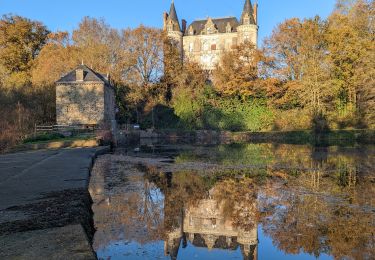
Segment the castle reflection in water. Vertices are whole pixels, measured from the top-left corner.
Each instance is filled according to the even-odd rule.
[[[257,249],[258,241],[257,226],[255,225],[251,230],[247,231],[241,228],[235,226],[232,219],[228,219],[223,215],[224,209],[223,204],[214,199],[211,198],[207,199],[202,199],[196,206],[192,206],[185,210],[181,214],[181,226],[169,232],[164,243],[165,247],[165,254],[170,256],[172,260],[177,258],[181,243],[183,248],[187,247],[188,243],[196,247],[208,248],[210,250],[215,249],[236,250],[240,247],[244,259],[254,260],[257,259]],[[248,208],[255,209],[254,205]]]

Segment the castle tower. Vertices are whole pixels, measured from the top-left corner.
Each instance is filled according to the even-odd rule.
[[[176,10],[174,3],[174,0],[172,0],[172,1],[169,14],[168,13],[164,13],[164,18],[163,16],[164,24],[164,31],[168,32],[167,33],[167,36],[176,43],[181,54],[182,54],[183,48],[183,30],[181,29]],[[185,23],[187,22],[183,21],[183,27],[186,27]]]
[[[250,0],[245,0],[245,2],[243,10],[240,21],[240,24],[237,29],[239,38],[239,42],[242,43],[247,41],[253,43],[255,47],[257,47],[258,37],[258,28],[259,28],[257,23],[258,17],[257,12],[258,6],[256,2],[253,7]]]

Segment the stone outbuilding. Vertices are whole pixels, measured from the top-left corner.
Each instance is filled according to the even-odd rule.
[[[64,76],[56,82],[56,117],[58,125],[74,125],[93,126],[105,123],[110,124],[115,118],[115,94],[114,89],[111,85],[107,75],[101,74],[96,72],[85,65],[81,65]]]

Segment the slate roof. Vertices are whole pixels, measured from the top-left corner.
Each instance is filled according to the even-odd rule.
[[[171,4],[169,15],[169,18],[174,21],[178,22],[179,21],[178,18],[176,10],[176,9],[173,1]]]
[[[218,236],[213,247],[213,248],[220,249],[233,250],[233,251],[237,250],[237,249],[239,245],[237,242],[237,238],[235,237],[230,237],[232,238],[232,242],[229,246],[226,240],[228,238],[225,236]],[[193,241],[189,241],[196,247],[201,248],[206,248],[208,247],[205,241],[205,240],[201,234],[195,234],[194,237]]]
[[[177,14],[176,9],[174,3],[174,1],[172,1],[169,14],[169,19],[170,19],[175,22],[177,22],[177,23],[179,27],[180,32],[181,30],[181,29]]]
[[[224,18],[213,18],[212,20],[218,30],[219,33],[226,33],[226,27],[228,23],[229,22],[232,27],[232,32],[236,32],[239,25],[239,23],[236,17],[226,17]],[[185,35],[189,35],[189,34],[190,27],[193,27],[194,33],[194,35],[200,35],[201,33],[205,28],[206,22],[207,24],[208,19],[203,19],[205,20],[197,20],[188,26],[186,30]]]
[[[106,75],[98,73],[91,69],[85,65],[80,65],[75,69],[59,79],[56,83],[63,83],[76,82],[76,70],[81,69],[84,71],[84,82],[99,82],[108,83],[108,81]]]

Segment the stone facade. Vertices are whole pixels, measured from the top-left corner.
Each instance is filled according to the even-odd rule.
[[[257,47],[258,36],[257,11],[258,7],[257,4],[252,5],[250,0],[245,0],[245,4],[243,10],[240,21],[235,17],[215,18],[211,18],[195,21],[188,26],[185,20],[182,20],[182,28],[180,24],[174,4],[172,1],[170,12],[164,14],[164,31],[166,31],[169,38],[176,42],[184,59],[190,60],[201,64],[204,69],[209,70],[213,70],[220,59],[222,53],[231,49],[238,44],[248,42]]]
[[[56,84],[56,116],[58,125],[98,125],[104,123],[109,123],[113,120],[115,120],[115,95],[113,87],[111,86],[107,77],[92,70],[84,65],[82,65],[77,68],[60,79]]]

